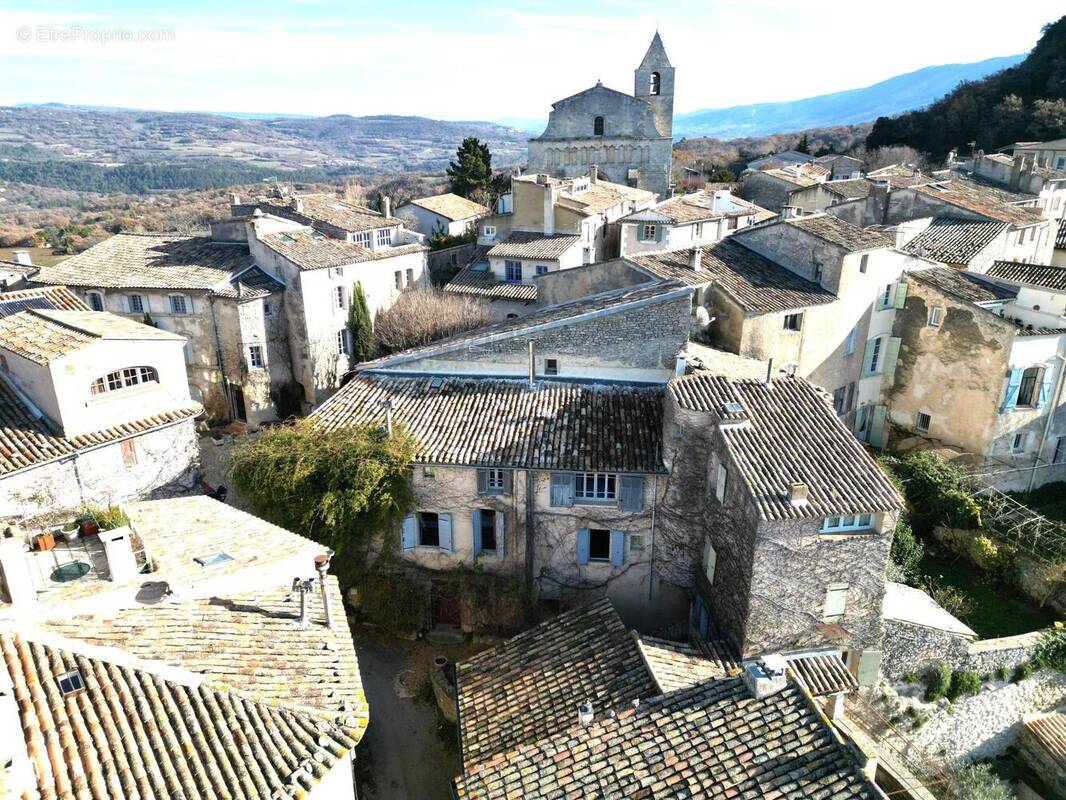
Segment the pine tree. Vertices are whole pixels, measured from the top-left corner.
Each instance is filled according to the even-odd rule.
[[[491,154],[487,144],[482,143],[475,137],[466,137],[457,150],[456,160],[451,162],[447,170],[451,192],[467,198],[478,189],[488,191],[492,181]]]
[[[801,137],[798,143],[795,148],[797,152],[809,154],[810,150],[808,135],[805,132]]]
[[[353,369],[356,365],[368,360],[373,356],[374,344],[373,327],[365,294],[360,283],[356,282],[353,286],[349,312],[348,326],[351,340],[350,364]]]

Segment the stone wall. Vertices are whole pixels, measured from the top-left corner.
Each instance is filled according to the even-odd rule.
[[[905,673],[912,672],[922,675],[930,668],[940,663],[959,665],[965,663],[970,642],[969,637],[949,632],[889,619],[883,621],[884,633],[882,667],[882,676],[892,680],[899,680]]]
[[[476,248],[476,244],[471,242],[439,250],[427,252],[427,263],[432,283],[439,286],[446,283],[471,260]]]

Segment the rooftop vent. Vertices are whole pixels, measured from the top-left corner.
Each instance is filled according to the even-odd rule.
[[[443,386],[444,380],[442,377],[434,377],[430,379],[429,388],[434,389],[438,389]]]
[[[587,699],[578,706],[578,721],[581,726],[586,727],[592,723],[594,716],[594,712],[591,700]]]
[[[760,700],[778,693],[787,687],[787,679],[785,673],[786,662],[783,656],[777,654],[765,655],[757,662],[746,665],[741,677],[749,691],[755,699]]]
[[[57,676],[57,681],[61,692],[65,697],[85,689],[85,684],[82,676],[79,670],[73,670]]]
[[[744,408],[741,403],[734,401],[729,401],[722,404],[719,409],[721,416],[726,417],[741,415],[744,413]]]
[[[809,488],[807,484],[802,482],[794,482],[789,484],[789,501],[794,506],[804,506],[808,503]]]

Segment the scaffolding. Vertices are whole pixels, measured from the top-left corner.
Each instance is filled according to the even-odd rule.
[[[1066,564],[1066,528],[1063,524],[1047,518],[1019,502],[1009,495],[991,486],[975,484],[973,495],[982,508],[984,526],[992,536],[1014,545],[1040,561],[1050,564]]]

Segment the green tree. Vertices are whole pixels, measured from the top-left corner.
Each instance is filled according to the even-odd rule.
[[[481,142],[475,137],[466,137],[457,150],[456,159],[449,164],[447,171],[451,191],[464,197],[469,197],[477,191],[488,192],[492,184],[491,155],[487,144]]]
[[[920,563],[924,553],[924,546],[915,536],[909,524],[901,517],[896,524],[891,547],[890,579],[897,580],[914,586],[922,575]]]
[[[807,133],[803,133],[795,148],[797,152],[809,154],[810,150],[809,139]]]
[[[950,772],[947,790],[947,797],[951,800],[1010,800],[1014,796],[1004,786],[992,771],[991,767],[987,764],[960,765]]]
[[[335,565],[343,583],[349,583],[370,566],[371,556],[381,536],[393,532],[415,503],[409,468],[415,454],[414,440],[400,428],[389,437],[375,425],[326,430],[313,419],[302,419],[293,424],[274,427],[234,449],[230,475],[235,486],[250,503],[255,513],[271,522],[308,537],[336,551]]]
[[[365,294],[360,283],[356,282],[353,286],[351,300],[349,307],[348,328],[350,333],[351,343],[350,366],[354,369],[355,365],[368,360],[373,356],[375,350],[373,331],[373,325]]]

